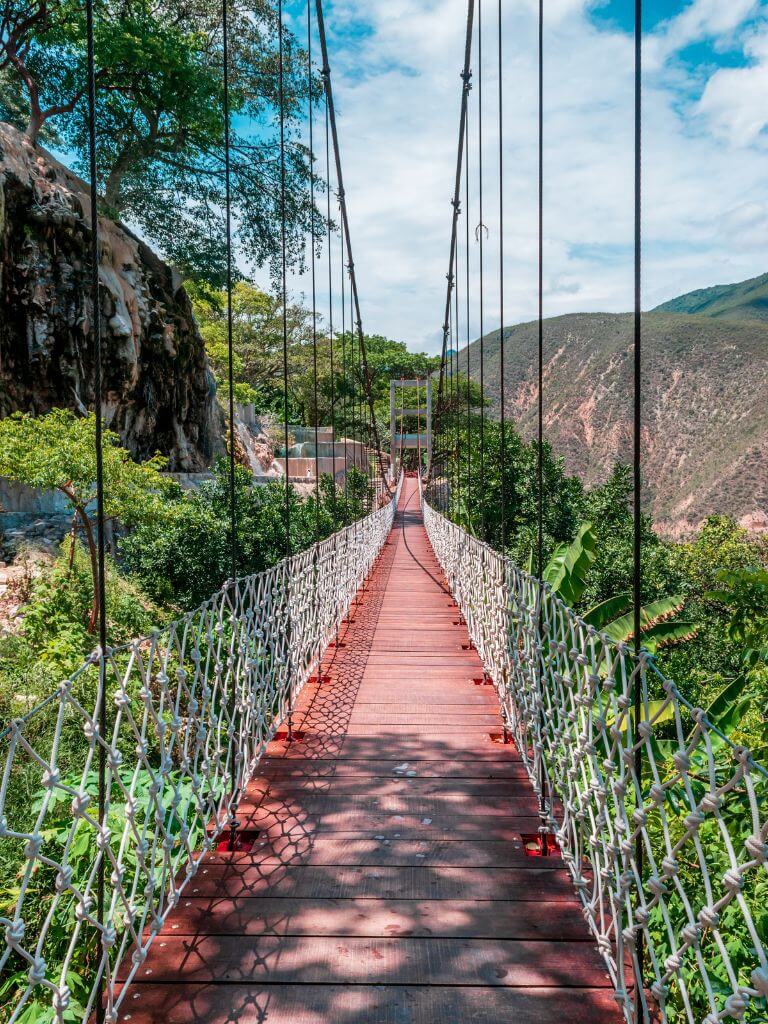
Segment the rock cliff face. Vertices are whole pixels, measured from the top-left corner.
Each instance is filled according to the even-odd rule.
[[[92,408],[94,355],[88,334],[93,313],[90,295],[90,206],[86,184],[42,150],[33,150],[16,130],[0,121],[0,417],[18,410],[41,414],[55,407]],[[215,398],[215,387],[189,301],[178,275],[125,227],[100,216],[100,277],[104,386],[102,407],[105,421],[138,460],[159,451],[169,457],[172,471],[201,471],[222,448],[222,419]]]

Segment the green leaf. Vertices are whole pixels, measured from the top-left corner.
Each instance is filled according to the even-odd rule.
[[[641,634],[643,646],[651,653],[656,653],[659,649],[692,639],[696,634],[696,627],[691,621],[679,621],[658,623],[647,630],[643,630]]]
[[[630,593],[623,593],[610,598],[591,608],[584,614],[583,618],[586,623],[600,630],[631,607],[632,602]]]
[[[743,692],[748,681],[745,676],[737,676],[721,690],[705,710],[708,719],[723,732],[727,735],[739,724],[750,703],[750,696],[742,696]]]
[[[662,699],[648,702],[647,707],[642,710],[647,713],[642,716],[641,721],[651,721],[654,727],[674,718],[674,708],[671,701]],[[629,709],[628,713],[623,716],[619,728],[620,732],[625,732],[630,723],[634,722],[634,709]],[[606,718],[606,723],[610,728],[616,719],[612,715]]]
[[[543,572],[544,579],[561,599],[570,605],[575,605],[583,595],[586,585],[586,576],[596,557],[596,537],[591,523],[583,523],[571,544],[559,544]]]
[[[663,598],[641,608],[640,619],[641,620],[641,637],[654,626],[680,611],[684,603],[684,598],[678,594],[669,597]],[[604,628],[604,632],[616,642],[625,642],[633,637],[634,625],[634,612],[633,610],[611,622]]]

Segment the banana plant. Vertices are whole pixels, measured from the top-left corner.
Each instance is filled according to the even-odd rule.
[[[542,573],[544,579],[564,602],[572,606],[578,603],[586,588],[589,571],[596,558],[596,536],[592,523],[583,523],[572,542],[558,545]],[[675,618],[683,609],[684,599],[681,595],[671,595],[642,606],[640,614],[640,634],[642,645],[652,654],[665,647],[691,639],[696,633],[693,623]],[[631,594],[621,593],[593,606],[581,615],[585,622],[606,635],[616,643],[626,643],[634,638],[634,617]]]

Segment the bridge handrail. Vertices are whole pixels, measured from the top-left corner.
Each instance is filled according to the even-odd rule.
[[[140,971],[151,944],[204,857],[228,825],[240,797],[266,747],[319,663],[390,532],[402,483],[400,479],[393,499],[371,514],[262,573],[228,582],[211,599],[161,630],[92,657],[44,701],[1,731],[3,770],[0,795],[0,922],[5,937],[0,949],[0,992],[9,1010],[0,1016],[11,1024],[34,1006],[60,1020],[91,1017],[101,994],[108,1019],[115,1022],[133,977]],[[108,696],[107,735],[100,735],[99,676],[104,671]],[[98,807],[98,751],[106,756],[105,804],[101,820]]]
[[[539,798],[541,826],[538,849],[547,852],[546,830],[554,834],[627,1021],[653,1020],[710,1024],[727,1020],[764,1020],[768,989],[768,921],[764,909],[768,893],[768,771],[744,748],[733,743],[703,712],[690,704],[644,650],[637,659],[632,649],[598,632],[538,580],[434,510],[422,496],[425,527],[486,671],[497,688],[505,721]],[[641,689],[642,713],[636,729],[633,712],[635,688]],[[635,771],[638,751],[642,767]]]

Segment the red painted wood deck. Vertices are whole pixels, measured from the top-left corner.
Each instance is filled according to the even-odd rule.
[[[607,975],[588,935],[577,900],[559,858],[535,859],[525,856],[520,836],[538,828],[537,804],[514,748],[490,737],[501,729],[495,690],[472,682],[483,671],[449,594],[423,528],[415,480],[406,480],[397,523],[337,649],[328,652],[323,671],[330,679],[303,691],[294,721],[302,741],[273,743],[241,806],[240,820],[261,832],[253,852],[211,856],[188,887],[180,905],[156,941],[122,1009],[119,1021],[135,1024],[507,1024],[618,1022],[619,1016]]]

